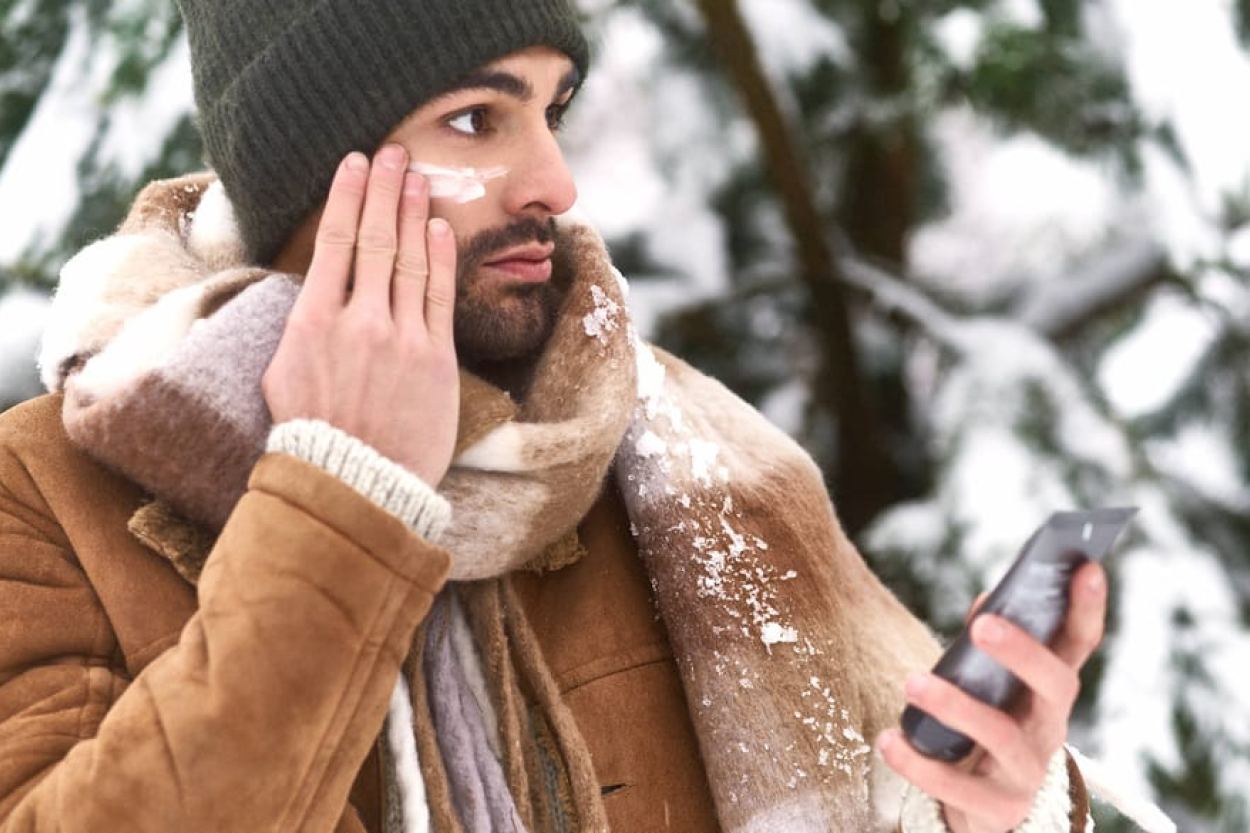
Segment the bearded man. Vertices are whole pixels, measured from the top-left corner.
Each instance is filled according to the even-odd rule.
[[[182,0],[210,173],[149,185],[116,235],[90,246],[65,267],[41,359],[49,395],[12,410],[0,423],[0,831],[659,831],[1084,831],[1087,815],[1083,781],[1062,750],[1081,666],[1101,639],[1106,582],[1095,564],[1076,575],[1067,627],[1049,648],[994,616],[977,620],[976,642],[1028,685],[1027,701],[1011,714],[996,711],[924,672],[938,652],[932,637],[870,573],[839,527],[815,466],[796,445],[718,384],[639,339],[630,326],[624,286],[595,231],[566,218],[578,194],[556,139],[562,118],[589,71],[588,43],[563,0]],[[894,728],[908,701],[975,739],[985,754],[964,768],[922,758]]]

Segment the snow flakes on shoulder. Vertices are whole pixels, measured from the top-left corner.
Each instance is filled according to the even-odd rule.
[[[767,542],[754,535],[746,536],[735,527],[736,514],[732,497],[723,488],[730,483],[730,469],[721,463],[722,449],[718,443],[696,434],[693,421],[686,418],[678,404],[665,392],[666,370],[649,347],[635,339],[638,373],[639,413],[643,427],[635,435],[632,452],[650,464],[630,478],[639,497],[672,502],[680,523],[669,532],[686,540],[692,562],[702,570],[696,582],[699,596],[717,602],[744,637],[759,639],[770,652],[774,645],[799,642],[798,631],[781,620],[772,583],[793,578],[793,572],[781,577],[762,555],[770,548]]]
[[[810,706],[810,713],[796,712],[795,717],[812,733],[817,751],[817,764],[823,768],[831,767],[848,775],[853,774],[871,750],[848,710],[837,702],[830,689],[820,678],[814,676],[809,679],[809,688],[802,693],[803,702]]]
[[[663,413],[674,430],[681,431],[680,409],[664,397],[664,386],[666,378],[666,370],[659,362],[650,348],[636,338],[634,342],[637,370],[638,399],[646,421],[653,422]]]
[[[720,448],[718,444],[698,438],[692,438],[687,445],[686,449],[678,449],[689,454],[691,462],[692,475],[697,482],[704,486],[711,486],[713,472],[721,482],[728,482],[728,470],[724,466],[716,467],[716,462],[720,452]]]
[[[652,431],[648,430],[643,432],[635,445],[635,449],[640,457],[647,458],[662,456],[666,454],[668,450],[668,444]]]
[[[799,640],[797,630],[791,627],[785,627],[776,622],[766,622],[761,629],[761,641],[767,646],[785,643],[795,643]]]
[[[753,535],[748,538],[735,528],[732,501],[725,500],[715,518],[719,529],[709,529],[698,519],[704,512],[696,512],[682,522],[693,535],[692,561],[703,570],[697,581],[699,596],[718,603],[743,636],[758,639],[770,653],[773,645],[798,643],[800,634],[785,619],[778,607],[776,582],[788,580],[788,576],[780,576],[764,555],[769,549],[767,542]],[[705,510],[708,501],[700,499],[695,506]]]
[[[594,311],[584,316],[583,323],[587,336],[594,338],[604,345],[608,344],[609,334],[620,327],[619,316],[621,312],[621,306],[614,300],[598,285],[592,285],[590,289],[595,307]]]

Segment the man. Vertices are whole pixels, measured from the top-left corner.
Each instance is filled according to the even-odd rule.
[[[562,220],[577,196],[555,135],[588,68],[587,45],[563,0],[240,2],[184,0],[202,128],[215,174],[151,186],[117,236],[92,246],[66,267],[42,361],[52,395],[9,412],[0,425],[0,831],[505,830],[1084,830],[1084,785],[1061,751],[1081,666],[1100,639],[1106,591],[1097,565],[1077,574],[1068,626],[1052,649],[988,615],[973,629],[979,643],[1032,689],[1015,714],[992,710],[923,672],[937,651],[926,631],[873,579],[838,527],[810,460],[743,403],[681,363],[638,342],[629,327],[622,287],[593,231]],[[907,701],[974,737],[986,754],[963,768],[922,759],[892,728]]]

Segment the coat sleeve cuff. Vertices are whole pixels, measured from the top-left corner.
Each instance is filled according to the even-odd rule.
[[[1067,753],[1062,747],[1050,760],[1046,776],[1028,817],[1012,833],[1067,833],[1084,830],[1084,817],[1088,811],[1080,814],[1080,821],[1075,818],[1072,786]],[[949,833],[940,804],[909,784],[904,793],[899,829],[900,833]],[[1079,795],[1084,796],[1083,785],[1075,785],[1080,787]]]
[[[450,503],[422,480],[362,441],[323,421],[300,419],[277,424],[270,433],[267,442],[267,451],[290,454],[335,476],[382,508],[399,518],[415,532],[431,542],[436,542],[449,522],[451,514]]]

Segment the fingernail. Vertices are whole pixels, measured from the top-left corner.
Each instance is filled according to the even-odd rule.
[[[439,238],[446,237],[450,231],[450,227],[444,219],[440,218],[435,218],[429,221],[429,231],[432,237]]]
[[[365,172],[368,168],[368,162],[365,156],[358,152],[353,152],[346,157],[345,164],[350,171],[357,172]]]
[[[388,169],[397,169],[404,165],[406,152],[402,147],[396,144],[387,144],[380,149],[377,155],[379,161],[382,166]]]
[[[1099,595],[1104,592],[1106,585],[1105,578],[1101,570],[1092,570],[1086,578],[1086,589],[1092,594]]]

